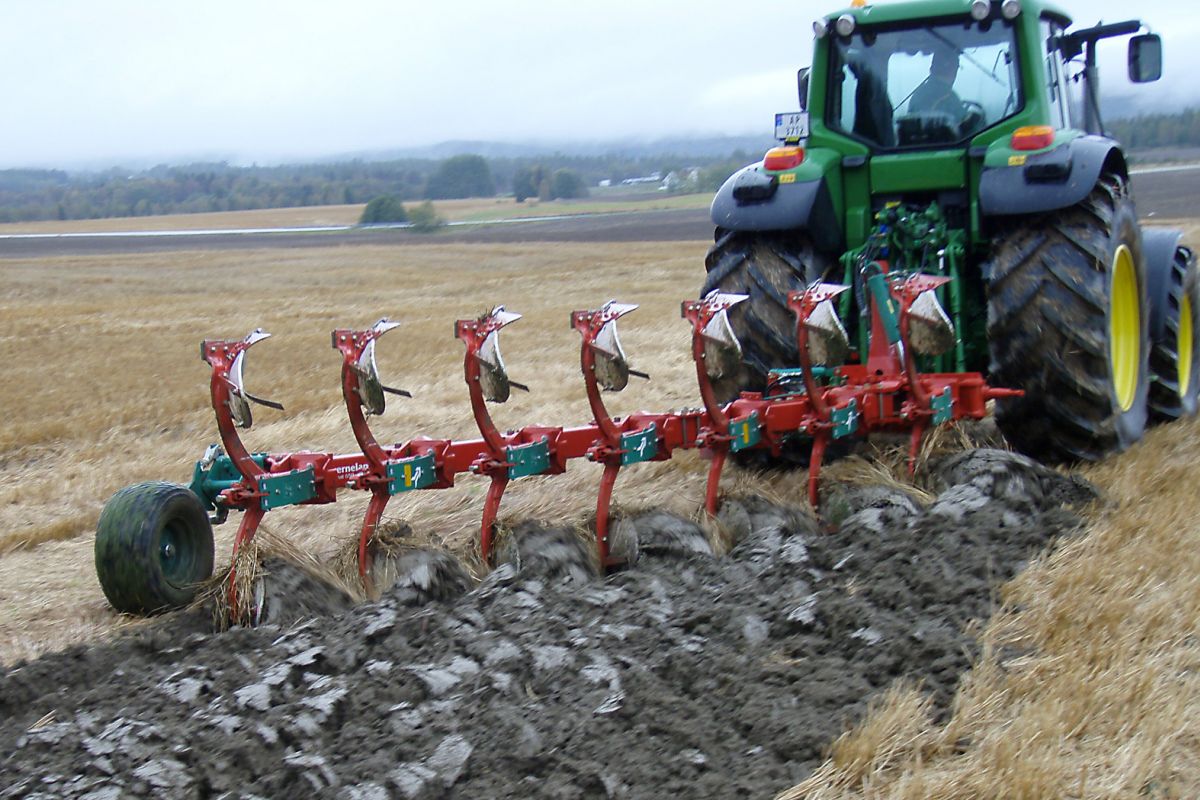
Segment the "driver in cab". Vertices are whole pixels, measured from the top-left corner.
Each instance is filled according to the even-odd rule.
[[[961,130],[967,115],[967,110],[963,102],[955,92],[953,86],[959,70],[958,54],[948,49],[936,49],[933,54],[930,74],[913,93],[908,107],[909,113],[921,113],[932,112],[946,115],[952,120],[955,130]]]

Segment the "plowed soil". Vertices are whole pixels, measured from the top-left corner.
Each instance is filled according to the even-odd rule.
[[[1092,487],[1007,453],[978,449],[945,459],[932,474],[937,499],[925,506],[897,488],[857,487],[830,494],[824,522],[759,497],[728,498],[721,519],[736,544],[724,554],[707,554],[706,535],[691,522],[657,511],[624,518],[620,533],[639,542],[637,563],[603,579],[543,558],[504,564],[464,594],[426,568],[399,582],[378,603],[355,606],[292,566],[274,564],[266,584],[278,610],[263,626],[215,633],[204,610],[180,613],[101,645],[72,649],[0,671],[0,797],[328,797],[351,798],[520,797],[765,797],[808,775],[833,739],[862,716],[870,699],[902,677],[923,685],[943,712],[975,649],[968,624],[991,613],[995,588],[1049,543],[1078,529],[1074,510],[1095,498]],[[572,537],[572,533],[532,522],[518,527],[517,542]]]

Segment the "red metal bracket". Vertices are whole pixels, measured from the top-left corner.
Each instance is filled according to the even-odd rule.
[[[488,476],[491,481],[487,495],[481,524],[480,543],[481,555],[485,563],[490,563],[495,522],[503,495],[509,479],[505,439],[496,428],[487,405],[487,399],[501,404],[509,398],[510,386],[528,391],[528,387],[509,380],[499,349],[499,333],[506,326],[520,319],[522,315],[505,311],[504,306],[498,306],[489,313],[473,320],[458,320],[455,326],[455,335],[465,343],[464,374],[468,386],[473,415],[487,449],[470,466],[472,472]]]
[[[352,480],[352,487],[371,491],[372,495],[361,526],[358,550],[358,571],[364,586],[371,592],[369,543],[374,536],[391,496],[387,469],[390,458],[388,452],[379,444],[367,421],[367,415],[381,415],[385,409],[385,392],[412,397],[408,392],[384,386],[380,380],[375,359],[375,342],[386,333],[398,327],[399,323],[383,317],[367,330],[336,329],[331,335],[332,346],[343,354],[342,393],[348,416],[357,442],[369,466]]]
[[[849,288],[843,285],[815,283],[803,291],[791,291],[788,296],[788,304],[796,316],[796,339],[800,364],[807,397],[815,417],[806,427],[813,440],[809,462],[809,499],[815,509],[819,504],[819,478],[825,452],[832,437],[833,424],[830,404],[824,388],[819,386],[813,373],[813,360],[810,347],[813,326],[809,323],[822,304],[831,304],[833,299]],[[844,341],[845,335],[839,324],[837,331],[818,330],[818,334],[828,337],[840,335]]]
[[[630,432],[632,418],[614,420],[608,412],[601,394],[602,385],[612,391],[621,391],[627,383],[629,374],[639,374],[629,368],[616,333],[617,319],[637,309],[638,305],[618,303],[613,299],[597,310],[578,310],[571,313],[570,324],[581,336],[580,362],[589,405],[600,436],[587,452],[587,459],[604,465],[596,509],[596,531],[598,552],[601,564],[608,567],[611,563],[608,527],[612,493],[626,451],[622,443],[623,434]],[[649,426],[636,428],[638,432],[651,432],[655,434],[655,450],[657,454],[657,429],[652,421]]]
[[[237,427],[250,428],[253,422],[249,401],[256,401],[282,410],[282,405],[251,396],[244,388],[244,369],[246,354],[253,345],[269,337],[269,333],[257,328],[241,340],[204,340],[201,345],[201,358],[211,366],[210,394],[224,450],[243,478],[243,483],[223,492],[227,505],[246,508],[234,541],[229,579],[230,608],[236,608],[236,569],[238,553],[255,535],[265,512],[259,500],[262,496],[259,481],[267,472],[252,459],[237,431]]]
[[[705,492],[705,511],[711,517],[715,517],[718,511],[720,478],[730,450],[731,438],[729,432],[731,421],[725,407],[718,403],[712,380],[723,377],[726,369],[741,367],[741,348],[728,322],[728,312],[730,308],[748,299],[748,295],[725,293],[714,290],[700,300],[685,301],[681,307],[681,316],[692,324],[692,357],[695,364],[699,391],[708,418],[696,437],[696,445],[711,453]]]

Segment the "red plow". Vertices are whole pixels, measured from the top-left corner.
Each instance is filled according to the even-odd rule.
[[[807,495],[815,508],[819,502],[820,469],[831,441],[883,431],[911,433],[910,470],[924,434],[938,424],[985,417],[987,400],[1016,395],[1016,391],[989,387],[980,373],[920,373],[916,353],[954,344],[954,333],[939,306],[929,314],[929,299],[946,279],[919,274],[882,274],[887,289],[871,298],[873,321],[869,352],[864,361],[834,366],[850,349],[831,301],[848,287],[819,283],[788,295],[800,357],[798,368],[772,373],[781,390],[742,394],[731,402],[720,403],[714,383],[740,367],[741,349],[728,320],[729,310],[747,296],[717,293],[682,303],[682,315],[692,328],[692,352],[703,408],[662,413],[641,412],[614,418],[605,406],[604,393],[624,390],[631,376],[649,377],[630,368],[617,334],[617,321],[638,306],[611,301],[599,309],[571,312],[570,324],[581,336],[580,361],[592,422],[574,428],[534,425],[502,432],[494,423],[488,404],[505,402],[513,389],[527,389],[509,378],[500,350],[500,331],[522,317],[499,307],[479,318],[456,321],[453,332],[465,344],[464,376],[480,438],[456,440],[417,436],[402,444],[380,444],[367,420],[384,412],[386,394],[409,395],[381,383],[375,359],[375,341],[399,325],[384,318],[366,330],[337,329],[332,333],[332,346],[342,354],[342,394],[360,452],[249,453],[238,432],[252,425],[250,402],[282,408],[245,391],[243,373],[248,350],[270,335],[258,329],[242,340],[205,340],[201,355],[211,367],[210,391],[221,439],[197,465],[190,489],[218,524],[234,509],[244,512],[234,543],[234,557],[254,536],[265,515],[276,507],[333,503],[344,489],[371,493],[359,534],[358,569],[369,589],[371,545],[387,505],[399,494],[449,488],[464,474],[485,477],[489,482],[479,533],[479,549],[484,562],[493,563],[495,525],[507,484],[528,476],[564,474],[572,460],[585,459],[603,465],[595,516],[596,550],[605,568],[618,564],[609,548],[610,504],[619,470],[642,462],[669,460],[677,450],[699,449],[710,461],[704,502],[708,515],[719,510],[721,475],[730,453],[760,449],[779,456],[786,443],[799,439],[811,442]],[[170,572],[172,552],[162,544],[155,553],[164,572]],[[106,592],[114,599],[104,579],[98,538],[97,563]]]

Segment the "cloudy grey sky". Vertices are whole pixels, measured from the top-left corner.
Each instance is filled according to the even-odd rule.
[[[782,3],[777,0],[691,0],[685,3],[654,0],[454,0],[415,3],[396,0],[222,0],[151,2],[127,0],[0,0],[0,167],[211,158],[263,162],[436,143],[450,138],[517,141],[768,132],[772,113],[795,107],[794,70],[809,62],[811,19],[841,3]],[[1162,109],[1200,103],[1200,20],[1193,3],[1167,0],[1136,5],[1124,0],[1061,0],[1079,22],[1116,21],[1138,12],[1165,38],[1165,81],[1139,90]],[[1121,89],[1124,47],[1111,42],[1102,57],[1108,90]]]

